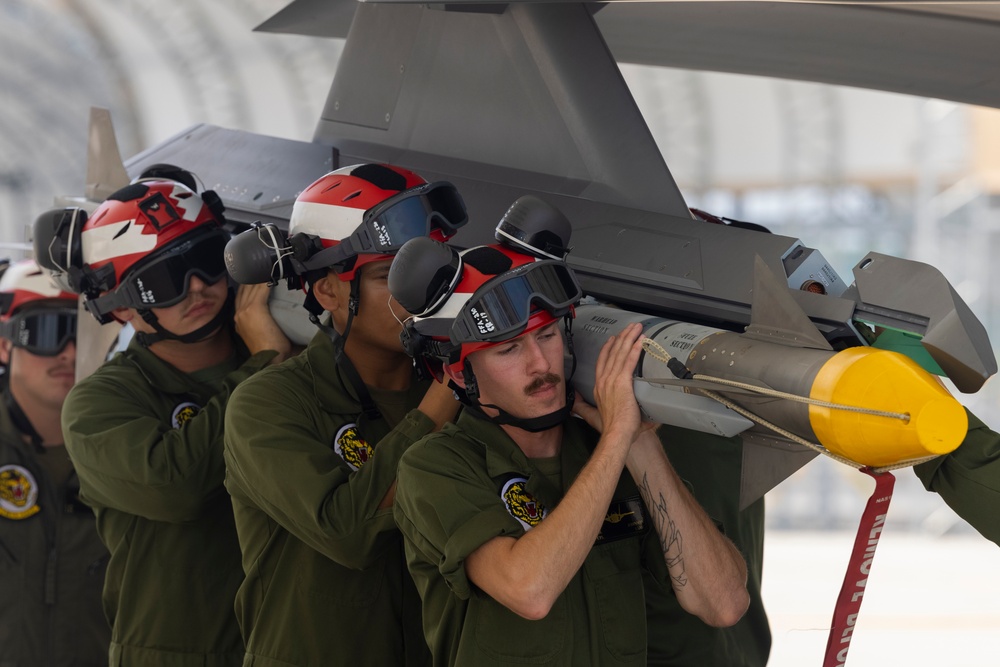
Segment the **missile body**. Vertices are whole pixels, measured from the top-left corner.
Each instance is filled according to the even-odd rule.
[[[858,463],[875,466],[948,453],[961,443],[968,428],[965,410],[936,379],[910,359],[898,353],[866,347],[849,348],[839,352],[785,344],[704,326],[635,313],[607,306],[587,305],[578,308],[573,337],[579,367],[573,381],[587,400],[592,400],[594,369],[601,345],[631,322],[642,322],[645,335],[687,366],[696,380],[678,381],[662,361],[645,352],[637,365],[635,385],[639,405],[649,419],[727,436],[747,430],[774,434],[699,392],[698,387],[715,392],[773,424]],[[895,415],[889,416],[816,406],[713,383],[704,376],[738,382],[818,400]]]

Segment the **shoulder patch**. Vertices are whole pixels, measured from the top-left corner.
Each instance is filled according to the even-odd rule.
[[[200,412],[201,408],[197,403],[189,402],[184,402],[177,405],[173,410],[171,418],[172,427],[176,429],[180,428]]]
[[[537,525],[546,517],[547,510],[541,502],[537,500],[525,489],[528,480],[522,477],[514,477],[506,482],[501,489],[500,497],[511,516],[519,521],[526,531]]]
[[[10,464],[0,467],[0,517],[17,520],[25,519],[39,512],[41,508],[37,505],[38,491],[37,484],[32,474],[24,467]]]
[[[361,436],[355,423],[349,423],[339,429],[334,440],[334,448],[336,452],[355,472],[371,459],[374,453],[370,444]]]

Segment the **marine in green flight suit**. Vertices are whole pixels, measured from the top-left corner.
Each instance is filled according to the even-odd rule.
[[[41,665],[48,667],[94,667],[107,664],[110,629],[102,611],[101,594],[109,554],[97,534],[93,512],[79,500],[79,482],[63,442],[58,416],[75,379],[77,302],[75,296],[54,287],[31,259],[6,268],[0,281],[0,362],[5,366],[0,389],[0,583],[4,601],[0,608],[0,666]]]
[[[986,426],[984,422],[967,410],[969,423],[967,435],[960,446],[951,453],[914,466],[913,470],[927,490],[938,493],[953,510],[989,540],[1000,546],[1000,516],[996,510],[1000,505],[1000,434]]]
[[[541,620],[527,620],[471,584],[465,570],[465,557],[496,536],[521,537],[555,508],[590,456],[599,435],[580,420],[569,419],[558,457],[530,460],[498,426],[464,412],[453,425],[413,446],[401,459],[395,513],[406,540],[409,565],[424,602],[425,632],[437,665],[489,665],[530,663],[552,665],[646,665],[646,630],[642,588],[644,571],[657,572],[660,584],[669,587],[662,558],[644,561],[646,541],[656,541],[635,485],[627,473],[621,476],[595,545],[550,612]]]
[[[443,236],[465,221],[464,205],[452,185],[442,182],[428,184],[413,172],[386,164],[363,164],[336,169],[304,189],[294,204],[289,226],[289,244],[302,248],[290,270],[307,269],[297,275],[307,292],[306,304],[320,330],[301,355],[248,381],[236,391],[226,413],[226,486],[232,495],[246,576],[237,598],[237,612],[246,646],[245,667],[314,666],[349,664],[423,666],[430,660],[421,630],[419,597],[405,564],[401,537],[392,517],[397,461],[408,446],[453,418],[459,407],[451,391],[440,382],[420,381],[399,337],[405,310],[390,301],[386,280],[395,250],[414,234]],[[251,261],[240,254],[233,262]]]
[[[62,418],[69,448],[80,477],[83,500],[96,511],[99,532],[111,555],[104,594],[105,611],[114,625],[111,649],[111,665],[238,665],[242,662],[243,646],[233,612],[233,602],[243,574],[231,502],[223,487],[224,470],[222,431],[225,407],[234,388],[266,365],[276,353],[269,351],[250,356],[244,348],[217,365],[189,374],[178,371],[133,340],[129,347],[76,386],[66,401]]]
[[[415,380],[406,391],[371,392],[382,416],[368,418],[335,361],[333,343],[320,331],[303,353],[284,364],[261,373],[237,388],[226,415],[227,488],[231,495],[247,573],[236,600],[237,616],[248,639],[246,665],[260,666],[342,664],[400,665],[419,664],[427,657],[420,626],[420,601],[404,562],[401,538],[388,507],[378,507],[395,482],[397,460],[409,445],[434,429],[434,422],[416,407],[429,385]]]
[[[162,667],[233,667],[242,661],[243,645],[232,604],[243,573],[232,505],[224,487],[223,428],[225,407],[236,385],[290,353],[291,344],[268,313],[266,286],[230,289],[223,255],[230,235],[222,228],[222,206],[213,192],[196,192],[193,174],[169,165],[155,165],[155,172],[114,193],[90,216],[64,215],[53,229],[36,229],[34,233],[61,237],[47,246],[80,249],[63,257],[50,258],[85,296],[87,309],[102,323],[115,319],[131,324],[135,334],[127,348],[76,385],[67,398],[61,419],[67,447],[80,477],[81,498],[95,510],[100,536],[111,553],[104,591],[105,611],[113,629],[108,664]]]

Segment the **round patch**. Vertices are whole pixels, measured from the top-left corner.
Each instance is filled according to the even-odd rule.
[[[171,421],[173,428],[177,429],[181,427],[200,412],[201,408],[198,404],[191,402],[184,402],[176,406],[172,412]]]
[[[40,508],[37,504],[38,488],[35,480],[31,473],[23,467],[16,465],[5,465],[0,468],[0,516],[10,519],[19,520],[27,518],[39,512]]]
[[[515,477],[506,482],[501,491],[500,496],[511,516],[519,521],[526,531],[544,519],[547,513],[546,508],[529,493],[525,489],[527,479],[520,477]]]
[[[358,470],[373,457],[373,448],[360,436],[355,423],[349,423],[340,428],[335,437],[334,448],[336,452],[354,471]]]

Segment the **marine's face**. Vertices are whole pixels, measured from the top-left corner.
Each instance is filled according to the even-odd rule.
[[[363,336],[381,349],[396,352],[403,352],[400,336],[402,328],[401,321],[410,315],[391,297],[388,287],[388,276],[391,260],[382,260],[364,265],[360,270],[361,280],[359,290],[360,306],[358,316],[355,318],[350,336],[354,336],[356,332],[364,332]]]
[[[192,275],[189,279],[187,296],[180,302],[168,307],[151,309],[161,326],[168,331],[179,336],[192,332],[209,323],[220,311],[224,306],[228,295],[228,284],[224,278],[212,284],[208,284],[196,275]],[[122,320],[131,322],[136,331],[154,333],[155,329],[141,318],[135,309],[123,309],[128,315],[121,316],[120,311],[116,311]]]
[[[478,383],[481,403],[497,405],[513,416],[524,419],[546,415],[564,407],[566,398],[564,371],[564,343],[559,326],[559,321],[555,321],[545,326],[498,345],[474,352],[467,357],[466,362],[471,364]]]
[[[68,343],[59,354],[52,356],[41,356],[33,354],[22,348],[15,347],[7,339],[0,342],[0,359],[8,364],[9,381],[16,400],[23,405],[33,404],[60,411],[67,394],[75,383],[75,365],[76,347],[74,342]]]

